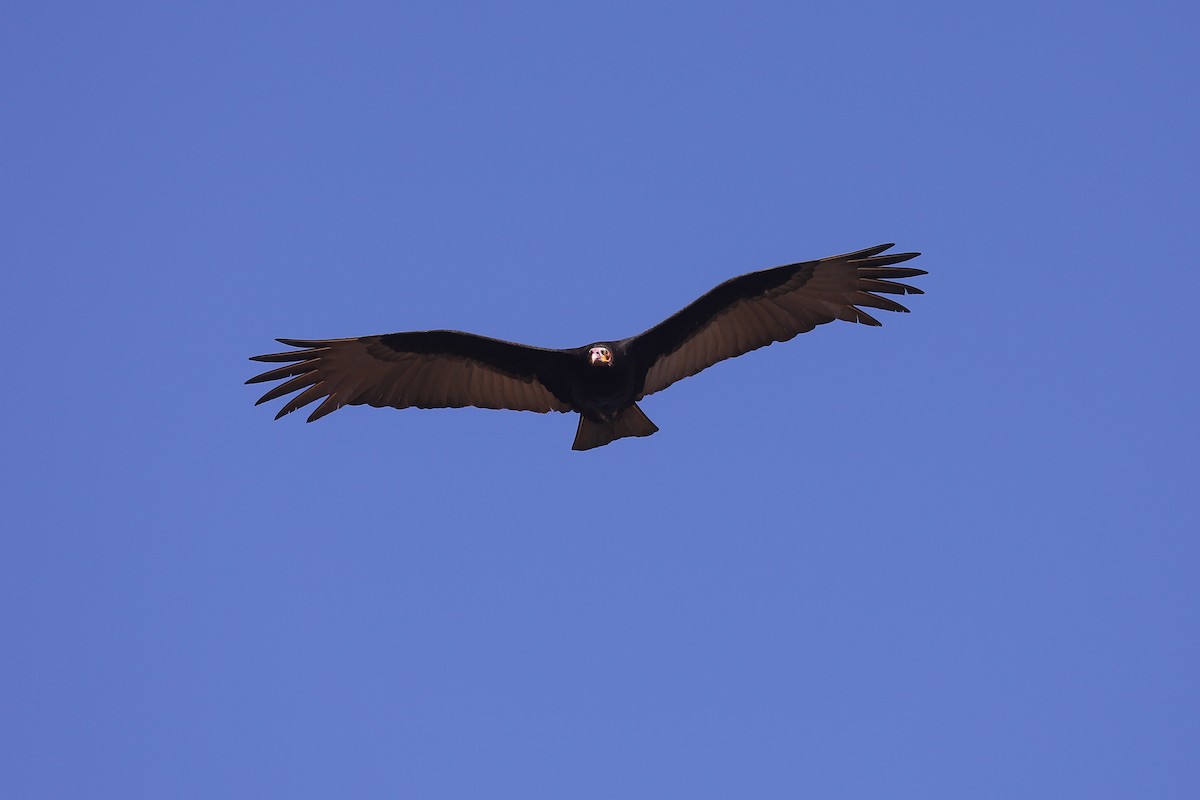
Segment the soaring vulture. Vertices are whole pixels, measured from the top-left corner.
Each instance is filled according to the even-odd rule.
[[[883,254],[894,245],[884,244],[857,252],[751,272],[724,282],[672,316],[640,334],[623,340],[598,342],[571,349],[546,349],[450,330],[418,331],[329,340],[277,339],[296,350],[252,357],[256,361],[284,364],[249,379],[247,383],[282,381],[257,400],[260,404],[298,391],[278,412],[276,419],[318,400],[323,400],[308,418],[309,423],[345,405],[433,408],[470,406],[539,412],[579,412],[580,418],[572,449],[588,450],[627,436],[649,436],[658,430],[635,402],[719,362],[776,342],[785,341],[835,319],[877,326],[882,324],[859,307],[901,312],[909,310],[885,295],[920,294],[922,290],[896,281],[926,274],[924,270],[895,266],[920,254],[912,253]]]

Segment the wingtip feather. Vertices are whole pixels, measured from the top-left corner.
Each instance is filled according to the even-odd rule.
[[[277,338],[276,341],[291,347],[310,349],[328,348],[331,344],[341,340],[306,340],[286,338]]]

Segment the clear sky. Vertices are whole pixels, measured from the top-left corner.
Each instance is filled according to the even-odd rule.
[[[0,211],[7,420],[0,547],[0,796],[7,798],[1200,798],[1200,422],[1191,284],[1197,274],[1200,19],[1194,3],[8,3],[0,16]],[[556,348],[636,334],[733,274],[890,242],[922,253],[924,294],[879,329],[837,323],[716,367],[642,403],[659,434],[573,453],[574,415],[347,408],[313,425],[252,404],[262,389],[242,385],[275,337],[323,338],[449,327]]]

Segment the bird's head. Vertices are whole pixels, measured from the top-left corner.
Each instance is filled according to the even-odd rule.
[[[590,347],[588,356],[590,365],[597,366],[613,366],[613,353],[609,347],[600,345]]]

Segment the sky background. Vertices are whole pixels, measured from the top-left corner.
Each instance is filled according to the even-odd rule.
[[[0,591],[0,793],[5,798],[1194,798],[1200,795],[1200,436],[1194,283],[1200,129],[1200,14],[1193,3],[257,3],[8,3],[0,14],[0,249],[6,374]],[[889,242],[922,253],[924,294],[879,329],[838,323],[713,368],[641,404],[662,431],[582,454],[570,451],[575,415],[347,408],[313,425],[253,404],[263,389],[243,385],[276,337],[319,338],[450,327],[544,346],[567,347],[640,332],[731,275]]]

